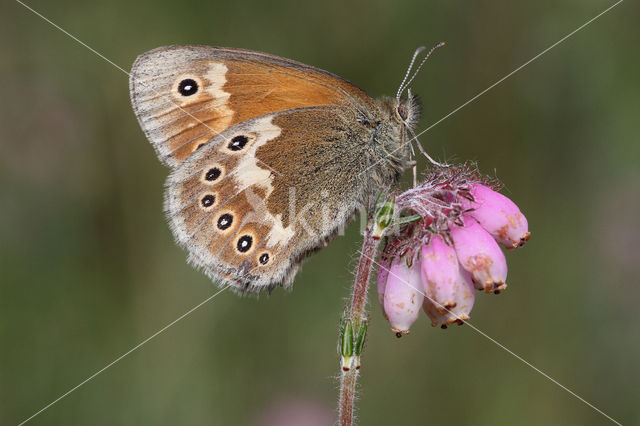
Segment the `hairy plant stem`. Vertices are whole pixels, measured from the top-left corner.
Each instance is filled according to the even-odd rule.
[[[366,308],[368,288],[371,272],[379,243],[379,239],[374,239],[372,231],[374,223],[370,222],[365,231],[362,249],[352,293],[351,301],[346,320],[350,320],[355,330],[358,330],[363,322],[367,320]],[[341,374],[339,409],[340,426],[351,426],[353,422],[355,392],[357,381],[359,364],[356,368],[350,368],[346,371],[342,367]]]

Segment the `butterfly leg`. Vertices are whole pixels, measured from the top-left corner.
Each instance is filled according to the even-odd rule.
[[[416,144],[422,154],[433,164],[440,167],[448,167],[451,166],[445,163],[440,163],[436,161],[425,151],[420,142],[415,134],[412,129],[409,128],[409,129],[411,133],[412,137],[411,141],[415,141]]]

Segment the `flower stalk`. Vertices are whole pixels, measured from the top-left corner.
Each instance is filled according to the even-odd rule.
[[[474,164],[469,163],[457,166],[432,168],[421,184],[383,200],[388,195],[382,192],[375,203],[375,211],[368,221],[350,303],[341,319],[338,352],[340,356],[340,388],[339,417],[341,426],[353,425],[355,395],[362,351],[365,345],[368,319],[366,311],[368,287],[374,263],[378,265],[377,280],[378,299],[384,314],[397,338],[406,335],[422,309],[430,319],[432,325],[444,328],[454,323],[460,325],[467,321],[475,300],[475,290],[497,294],[506,289],[507,269],[506,258],[499,245],[509,250],[523,246],[530,237],[527,220],[513,201],[498,192],[500,185],[480,174]],[[375,260],[383,236],[385,242],[378,264]]]
[[[365,231],[362,249],[351,298],[351,302],[341,322],[339,348],[341,359],[339,413],[340,425],[345,426],[351,426],[353,422],[355,394],[360,365],[360,357],[366,340],[367,320],[366,307],[369,281],[380,239],[374,236],[374,229],[377,221],[371,220]]]

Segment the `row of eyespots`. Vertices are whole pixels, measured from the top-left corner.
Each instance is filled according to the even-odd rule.
[[[244,254],[249,252],[253,245],[253,236],[246,234],[240,236],[236,242],[236,248],[237,252]],[[233,225],[234,219],[233,214],[227,212],[222,214],[217,218],[216,223],[217,228],[221,231],[226,231]],[[216,165],[207,170],[203,177],[206,182],[215,182],[223,175],[223,171],[220,167]],[[248,138],[244,136],[236,136],[229,144],[229,149],[236,151],[242,149],[248,141]],[[211,193],[206,193],[200,201],[203,208],[208,209],[215,205],[216,201],[216,195]],[[258,257],[258,262],[262,265],[266,265],[270,259],[269,253],[263,252]]]
[[[210,168],[206,170],[204,174],[203,179],[206,183],[212,183],[220,179],[224,171],[224,167],[218,164],[213,164]],[[249,140],[246,136],[241,135],[235,137],[229,142],[228,147],[231,151],[237,151],[241,150],[245,147]]]
[[[239,253],[243,254],[249,252],[253,245],[253,241],[254,237],[248,234],[244,234],[239,237],[236,242],[236,249]],[[230,213],[224,213],[218,217],[216,221],[216,225],[219,230],[224,231],[230,228],[234,221],[234,216]],[[258,256],[258,260],[261,265],[265,265],[269,262],[270,258],[269,253],[263,252]]]
[[[253,236],[246,234],[239,237],[236,242],[236,250],[241,254],[249,252],[251,250],[253,243]],[[270,259],[270,254],[264,250],[257,258],[259,263],[264,266],[268,263]]]

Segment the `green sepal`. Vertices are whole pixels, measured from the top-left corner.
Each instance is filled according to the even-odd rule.
[[[375,220],[375,224],[372,235],[374,239],[379,239],[384,233],[386,229],[391,223],[394,215],[395,207],[395,196],[393,196],[383,204],[377,212]]]
[[[351,320],[347,319],[342,329],[341,338],[341,353],[342,357],[351,357],[353,354],[354,339],[353,332],[353,328]]]
[[[367,328],[367,321],[363,320],[361,323],[357,333],[354,350],[355,355],[359,357],[363,350],[366,338]]]
[[[398,218],[396,222],[397,225],[403,225],[408,223],[412,223],[418,221],[422,218],[420,215],[413,215],[411,216],[406,216]]]

